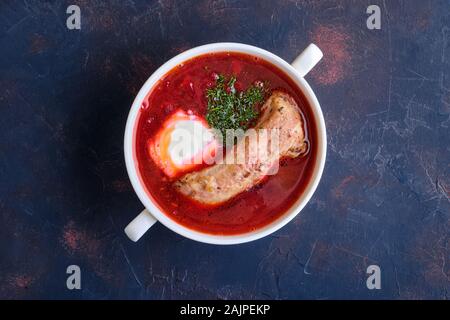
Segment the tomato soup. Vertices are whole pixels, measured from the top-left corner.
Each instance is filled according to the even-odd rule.
[[[284,214],[294,203],[304,191],[311,177],[317,151],[317,133],[311,110],[304,96],[292,80],[274,65],[260,58],[238,53],[221,52],[202,55],[188,60],[174,68],[163,77],[148,94],[141,107],[136,130],[135,151],[138,169],[147,192],[165,214],[176,222],[188,228],[208,234],[225,235],[241,234],[253,231],[269,224]],[[282,160],[277,174],[269,176],[261,183],[218,206],[203,205],[188,198],[173,188],[173,179],[169,178],[151,158],[148,151],[148,141],[153,138],[164,123],[175,112],[181,110],[205,119],[207,110],[206,90],[214,85],[219,73],[236,77],[236,90],[244,90],[257,81],[262,81],[267,84],[269,91],[281,90],[293,97],[300,108],[303,115],[309,146],[308,153],[300,157]]]

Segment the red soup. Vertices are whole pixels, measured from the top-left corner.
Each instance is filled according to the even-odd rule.
[[[299,197],[307,186],[312,173],[317,150],[317,135],[311,109],[302,93],[291,79],[274,65],[260,58],[244,54],[222,52],[202,55],[189,60],[171,70],[158,82],[147,96],[142,105],[136,130],[136,154],[138,170],[147,191],[166,215],[183,226],[205,233],[221,235],[241,234],[255,230],[267,225],[285,213]],[[153,138],[164,123],[173,113],[179,110],[204,118],[207,111],[207,99],[205,93],[207,89],[214,85],[218,74],[222,74],[235,76],[237,80],[235,85],[238,90],[244,90],[259,80],[266,82],[268,91],[281,90],[292,96],[300,108],[303,115],[309,146],[308,153],[300,157],[283,160],[276,175],[269,176],[261,183],[221,205],[215,206],[206,206],[187,198],[174,189],[173,182],[149,156],[148,141]]]

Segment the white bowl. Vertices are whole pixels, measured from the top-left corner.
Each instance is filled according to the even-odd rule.
[[[142,87],[136,97],[130,110],[126,125],[124,143],[124,151],[127,170],[134,190],[146,209],[129,224],[125,229],[126,234],[135,242],[157,221],[179,234],[190,239],[206,243],[223,245],[244,243],[264,237],[278,230],[292,220],[307,204],[317,187],[321,178],[325,163],[327,144],[325,123],[320,105],[313,91],[305,79],[303,78],[322,57],[322,52],[312,43],[306,50],[296,58],[292,65],[270,52],[254,46],[237,43],[214,43],[193,48],[178,55],[166,62],[152,74]],[[136,165],[135,144],[137,121],[142,103],[157,82],[166,74],[176,66],[196,56],[215,52],[237,52],[259,57],[273,64],[292,79],[305,96],[311,108],[317,131],[317,153],[312,174],[307,186],[292,206],[280,217],[262,228],[246,233],[235,235],[214,235],[193,230],[178,223],[160,210],[151,196],[146,191]]]

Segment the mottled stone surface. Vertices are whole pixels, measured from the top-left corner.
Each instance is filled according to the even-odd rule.
[[[124,298],[128,299],[221,298],[329,299],[338,298],[447,299],[450,291],[450,119],[450,1],[370,1],[382,8],[382,30],[366,29],[367,1],[142,1],[0,1],[0,226],[0,298]],[[322,105],[327,125],[329,150],[323,179],[311,202],[294,221],[273,235],[253,243],[223,247],[203,244],[184,239],[159,224],[137,244],[130,242],[121,230],[143,207],[131,189],[124,165],[122,146],[125,121],[134,96],[148,76],[167,59],[188,48],[216,41],[233,41],[251,44],[267,49],[290,61],[310,42],[316,42],[325,52],[324,61],[307,77]],[[82,291],[66,290],[66,266],[78,264],[82,271]],[[66,9],[69,4],[79,4],[83,22],[79,32],[66,29]],[[366,289],[366,267],[372,264],[380,265],[382,273],[382,290]]]

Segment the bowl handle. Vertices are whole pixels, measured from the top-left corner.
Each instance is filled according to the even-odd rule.
[[[143,236],[145,232],[146,232],[158,221],[150,213],[148,210],[145,209],[129,223],[124,230],[126,234],[131,240],[135,242],[139,240]]]
[[[322,51],[314,44],[312,42],[292,63],[292,65],[299,73],[301,77],[305,77],[320,60],[322,59],[323,55]]]

